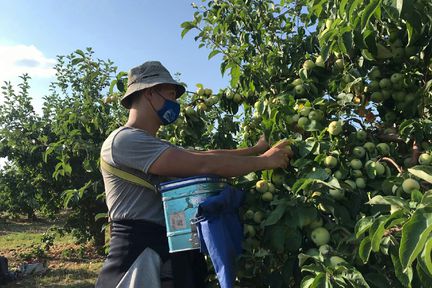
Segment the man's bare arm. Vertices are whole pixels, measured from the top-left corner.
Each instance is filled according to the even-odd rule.
[[[190,151],[182,149],[170,148],[163,152],[160,156],[149,168],[149,172],[156,175],[178,177],[186,177],[200,175],[216,175],[224,177],[234,177],[248,174],[248,173],[261,170],[279,168],[286,168],[289,163],[290,150],[287,148],[288,143],[284,141],[273,147],[263,154],[258,156],[245,156],[233,155],[229,153],[223,154],[202,153],[194,151]]]

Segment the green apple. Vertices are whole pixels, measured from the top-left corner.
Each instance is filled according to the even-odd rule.
[[[392,96],[392,90],[387,89],[383,89],[382,91],[381,89],[381,92],[383,100],[387,100],[391,98]]]
[[[357,140],[362,141],[362,142],[366,140],[367,136],[367,132],[364,130],[360,130],[356,131],[356,136]]]
[[[382,89],[390,89],[392,87],[392,83],[390,79],[386,78],[384,78],[379,81],[379,87]]]
[[[339,121],[332,121],[328,126],[328,131],[330,134],[335,136],[340,134],[342,131],[342,123]]]
[[[254,227],[254,226],[247,224],[246,224],[244,228],[245,231],[249,237],[254,237],[256,235],[256,231]]]
[[[205,88],[204,90],[204,94],[208,96],[211,96],[213,92],[212,89],[208,88]]]
[[[314,110],[309,113],[308,118],[311,120],[321,121],[324,117],[324,113],[320,110]]]
[[[367,142],[362,146],[370,153],[371,153],[375,151],[375,144],[371,142]]]
[[[333,175],[336,179],[340,180],[343,179],[343,174],[340,170],[336,170],[338,171],[335,171]]]
[[[409,94],[408,92],[405,96],[405,103],[409,103],[412,102],[418,98],[416,94],[411,92]]]
[[[395,73],[391,75],[390,79],[392,83],[397,83],[403,81],[403,74],[399,73]]]
[[[225,93],[225,97],[230,100],[232,100],[234,97],[234,93],[230,90],[229,90]]]
[[[206,101],[206,102],[208,106],[212,106],[218,102],[219,100],[217,96],[210,96]]]
[[[307,59],[309,60],[306,60],[303,64],[303,68],[307,70],[309,70],[315,67],[315,63],[311,60]]]
[[[365,156],[366,152],[365,148],[360,146],[356,146],[355,148],[354,146],[353,152],[353,156],[357,158],[363,158]]]
[[[428,165],[432,163],[432,155],[431,155],[427,153],[423,153],[419,156],[418,161],[420,165]]]
[[[366,187],[366,180],[364,178],[360,177],[355,180],[355,185],[356,183],[357,188],[361,189],[365,189]]]
[[[373,80],[368,84],[367,88],[367,92],[373,92],[378,91],[378,90],[380,87],[379,82],[377,80]]]
[[[205,89],[201,87],[199,87],[196,92],[197,95],[199,96],[203,96],[205,93]]]
[[[305,128],[309,123],[310,122],[308,117],[302,116],[304,117],[300,117],[297,123],[297,125],[301,128]]]
[[[382,164],[378,162],[374,162],[374,167],[377,175],[383,175],[385,172],[385,168],[383,164],[382,166]]]
[[[305,91],[305,89],[303,85],[301,83],[300,85],[296,85],[294,88],[295,94],[300,96],[303,95],[304,95]]]
[[[242,101],[242,96],[240,94],[236,93],[233,97],[234,102],[239,103]]]
[[[298,78],[296,79],[292,82],[293,87],[294,86],[301,85],[304,83],[302,79]]]
[[[248,210],[244,213],[244,218],[249,220],[252,219],[253,219],[254,215],[254,211],[250,209]]]
[[[185,108],[185,111],[186,115],[191,116],[195,114],[195,110],[192,108],[194,107],[188,106]]]
[[[352,170],[351,173],[352,176],[356,178],[362,177],[363,176],[363,172],[360,170]]]
[[[329,189],[329,193],[332,198],[336,200],[341,200],[343,199],[345,195],[345,191],[341,189]]]
[[[369,78],[373,80],[377,80],[377,79],[381,78],[381,73],[378,67],[374,66],[376,67],[373,67],[369,74]]]
[[[277,190],[276,189],[273,183],[269,182],[267,183],[268,185],[268,192],[273,193]]]
[[[322,56],[318,56],[315,61],[315,65],[323,68],[325,67],[325,63],[323,58]]]
[[[333,156],[330,155],[328,156],[324,159],[324,165],[329,168],[333,168],[337,166],[338,162],[336,158]]]
[[[384,156],[386,156],[390,154],[390,148],[388,144],[386,143],[379,143],[376,147],[376,148],[378,152],[379,153]]]
[[[270,192],[264,192],[266,193],[262,194],[262,197],[261,197],[263,201],[267,202],[271,202],[273,199],[273,194]]]
[[[285,176],[283,173],[284,172],[274,171],[272,175],[272,182],[277,186],[282,186],[284,182]]]
[[[256,211],[253,216],[253,219],[255,223],[260,224],[262,221],[264,217],[264,214],[260,211]]]
[[[322,227],[318,227],[313,230],[311,234],[311,240],[316,244],[314,245],[320,246],[326,244],[330,241],[330,234],[326,228]]]
[[[419,190],[420,188],[419,182],[414,179],[408,178],[403,181],[402,186],[403,191],[407,193],[411,193],[414,190]]]
[[[350,161],[350,165],[352,169],[357,170],[361,169],[363,166],[363,164],[361,160],[357,159],[353,159]]]
[[[307,106],[303,106],[300,110],[299,108],[299,112],[301,116],[308,116],[310,113],[312,109],[311,107]]]
[[[397,91],[392,93],[392,98],[397,102],[404,102],[406,97],[406,93],[403,91]]]
[[[373,102],[377,102],[378,103],[383,101],[383,96],[381,92],[377,91],[375,93],[374,91],[371,95],[371,99]]]
[[[198,110],[201,111],[205,111],[207,110],[207,106],[204,102],[200,102],[197,107]]]
[[[269,189],[268,182],[265,180],[260,180],[256,182],[256,186],[255,187],[258,192],[264,193],[269,191]]]

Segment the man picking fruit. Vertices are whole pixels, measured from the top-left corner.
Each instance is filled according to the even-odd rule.
[[[101,160],[116,168],[136,175],[155,185],[161,182],[162,177],[186,177],[209,174],[224,177],[232,177],[244,175],[254,171],[287,167],[292,153],[287,141],[282,141],[270,148],[266,140],[262,137],[255,146],[241,149],[226,150],[197,151],[180,148],[156,137],[156,133],[161,126],[173,123],[179,116],[180,106],[177,100],[185,91],[184,87],[172,78],[169,72],[160,62],[150,61],[130,70],[128,76],[128,88],[120,103],[129,110],[129,117],[126,124],[112,132],[103,144],[101,151]],[[106,171],[102,170],[109,216],[112,224],[110,250],[95,287],[147,287],[152,288],[180,286],[176,276],[173,283],[173,275],[180,275],[172,270],[172,255],[169,256],[161,194],[129,182]],[[192,258],[191,254],[185,252],[183,268],[193,264],[198,277],[200,259]],[[195,282],[191,287],[204,287],[204,276]]]

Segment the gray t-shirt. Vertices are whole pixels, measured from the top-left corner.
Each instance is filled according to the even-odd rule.
[[[138,176],[144,176],[153,184],[157,184],[161,182],[163,178],[155,175],[149,174],[148,169],[161,154],[169,147],[176,147],[168,142],[156,138],[145,131],[140,129],[128,127],[120,127],[111,133],[104,142],[101,149],[101,157],[109,164],[122,170],[129,172]],[[106,198],[110,218],[114,220],[147,220],[158,224],[165,225],[163,210],[162,199],[160,193],[152,191],[143,187],[133,184],[107,172],[102,171],[104,181]]]

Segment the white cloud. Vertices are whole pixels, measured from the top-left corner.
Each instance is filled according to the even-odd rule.
[[[17,77],[27,72],[32,78],[50,78],[55,75],[55,71],[53,68],[57,60],[53,58],[47,58],[38,48],[33,45],[0,45],[0,80],[2,84],[5,81],[15,81]]]

